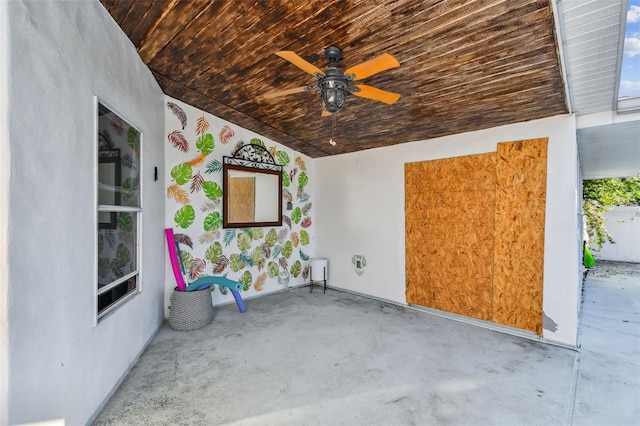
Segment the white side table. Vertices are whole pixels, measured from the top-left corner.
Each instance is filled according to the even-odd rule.
[[[326,289],[328,272],[328,259],[319,257],[311,258],[310,273],[310,293],[313,289],[314,282],[324,282],[324,289],[323,293],[326,293]]]

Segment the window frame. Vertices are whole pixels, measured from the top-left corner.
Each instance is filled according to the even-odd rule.
[[[143,151],[144,135],[140,128],[127,119],[100,96],[94,94],[94,145],[93,149],[94,181],[94,256],[93,309],[94,326],[96,326],[103,320],[131,300],[138,294],[142,292],[143,273],[142,262],[142,255],[143,249],[142,245],[143,225],[144,187],[143,180],[144,172]],[[138,194],[138,206],[108,205],[99,204],[99,178],[100,156],[99,142],[100,124],[100,105],[104,106],[130,127],[134,128],[139,134],[139,152],[137,168],[139,173]],[[135,242],[132,246],[136,253],[131,257],[135,259],[135,266],[134,270],[122,276],[99,288],[99,263],[98,240],[101,229],[109,228],[100,225],[100,213],[108,213],[117,215],[119,213],[128,213],[134,216],[135,236]],[[99,312],[100,296],[131,280],[135,279],[136,290],[128,291]]]

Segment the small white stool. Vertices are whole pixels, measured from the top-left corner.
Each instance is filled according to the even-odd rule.
[[[311,258],[310,275],[310,292],[312,292],[314,283],[316,281],[322,281],[324,284],[324,289],[323,293],[327,293],[326,292],[328,265],[328,260],[325,258],[315,257],[317,258]]]

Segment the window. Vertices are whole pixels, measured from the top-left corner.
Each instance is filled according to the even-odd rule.
[[[141,158],[141,132],[132,126],[102,103],[98,102],[97,133],[97,278],[96,308],[97,321],[123,304],[140,290],[140,226],[142,213],[140,180]]]

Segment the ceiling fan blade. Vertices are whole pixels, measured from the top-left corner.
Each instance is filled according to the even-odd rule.
[[[266,99],[270,99],[291,94],[299,93],[307,91],[308,87],[309,86],[302,86],[304,87],[299,87],[283,90],[272,92],[258,96],[261,98]]]
[[[385,53],[373,59],[346,69],[344,73],[346,75],[351,74],[355,74],[354,80],[359,80],[389,69],[395,68],[400,66],[400,64],[392,55]]]
[[[378,89],[374,87],[366,85],[357,84],[353,85],[361,90],[358,92],[350,92],[354,95],[360,97],[378,101],[388,104],[392,104],[396,102],[401,96],[400,94]]]
[[[325,75],[323,71],[307,61],[292,51],[280,51],[275,53],[282,58],[290,62],[294,65],[306,72],[310,74],[315,76],[316,73],[320,74],[324,76]]]
[[[327,117],[332,116],[332,114],[324,108],[323,109],[321,115],[323,117]]]

